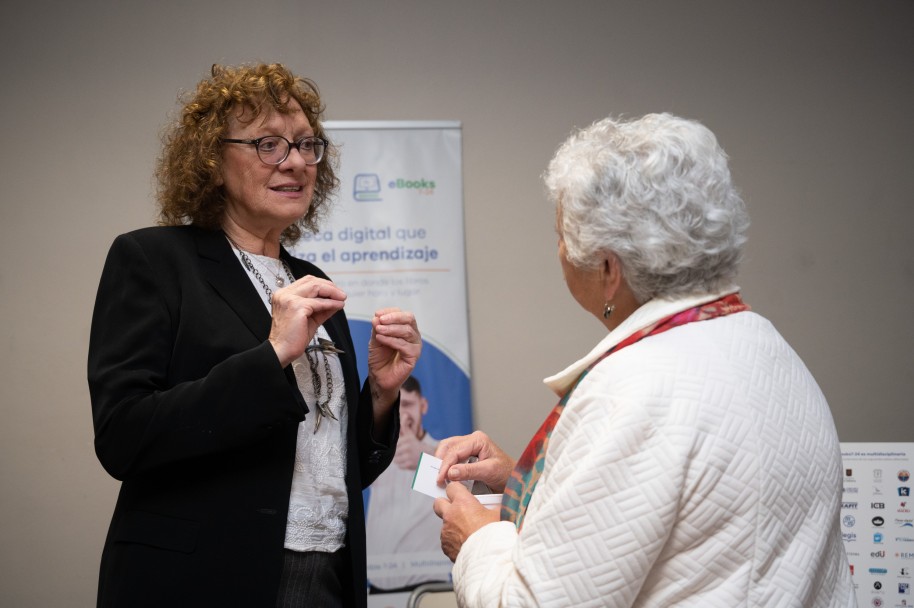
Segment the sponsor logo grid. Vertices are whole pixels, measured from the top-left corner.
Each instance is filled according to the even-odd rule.
[[[841,505],[841,521],[842,535],[857,595],[858,605],[879,607],[914,606],[914,597],[911,593],[912,573],[914,566],[914,517],[911,512],[910,489],[912,484],[910,471],[914,469],[914,443],[842,443],[843,471],[843,493]]]

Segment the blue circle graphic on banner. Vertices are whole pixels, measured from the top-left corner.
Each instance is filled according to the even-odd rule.
[[[473,431],[469,378],[445,353],[427,341],[423,341],[422,353],[412,375],[419,381],[423,395],[428,400],[428,412],[423,418],[423,427],[435,438],[439,440],[450,436],[467,434]],[[366,321],[349,319],[350,330],[357,355],[357,362],[360,378],[364,381],[367,377],[367,355],[372,323]]]

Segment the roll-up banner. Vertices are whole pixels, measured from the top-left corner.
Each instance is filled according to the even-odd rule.
[[[471,432],[470,373],[462,194],[461,127],[458,121],[328,121],[323,124],[340,157],[340,193],[316,234],[306,233],[292,250],[293,255],[317,264],[348,296],[345,307],[356,349],[360,375],[365,380],[370,323],[376,309],[394,306],[414,312],[423,338],[423,351],[412,378],[401,393],[401,431],[396,459],[366,493],[369,606],[405,606],[409,590],[424,582],[450,581],[451,563],[439,549],[440,520],[433,514],[431,498],[410,489],[420,450],[432,454],[438,439]]]

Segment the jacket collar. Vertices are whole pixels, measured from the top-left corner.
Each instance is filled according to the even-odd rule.
[[[236,313],[258,339],[262,341],[268,338],[271,325],[271,318],[237,258],[224,234],[221,230],[200,230],[196,232],[197,251],[202,260],[206,280]]]
[[[271,317],[224,234],[222,230],[210,230],[196,229],[197,250],[206,271],[206,280],[238,315],[258,340],[264,341],[268,339],[272,323]],[[353,347],[350,341],[346,340],[345,315],[338,313],[323,323],[331,339],[345,350],[351,351]],[[288,264],[296,280],[308,274],[325,277],[318,268],[290,254],[285,248],[281,248],[280,257]],[[354,385],[358,386],[357,376]],[[347,387],[352,383],[347,382]]]
[[[564,395],[582,373],[596,360],[614,346],[632,334],[672,314],[716,300],[726,295],[739,291],[738,287],[732,286],[719,292],[671,299],[655,299],[647,302],[641,306],[605,337],[585,356],[562,371],[544,379],[543,382],[558,395]]]

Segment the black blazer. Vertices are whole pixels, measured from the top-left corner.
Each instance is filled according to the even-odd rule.
[[[101,559],[98,606],[233,606],[273,608],[279,582],[298,424],[313,415],[297,387],[290,367],[282,369],[267,339],[272,319],[221,231],[183,226],[148,228],[119,236],[111,247],[100,282],[90,334],[88,377],[94,420],[96,453],[104,468],[122,484]],[[346,352],[340,358],[344,374],[348,412],[346,480],[349,500],[347,547],[352,566],[347,605],[364,606],[366,570],[362,492],[391,462],[399,426],[396,408],[385,437],[373,440],[371,401],[366,385],[360,392],[354,350],[344,313],[339,312],[324,324],[333,341]],[[281,251],[296,278],[309,274],[326,277],[318,268]]]

